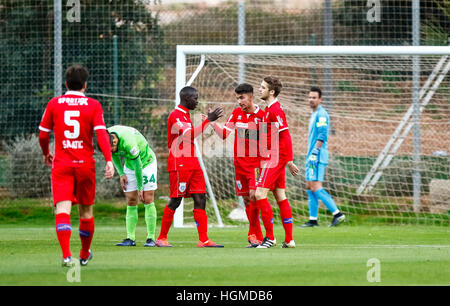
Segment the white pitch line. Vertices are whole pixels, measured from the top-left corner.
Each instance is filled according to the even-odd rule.
[[[296,246],[301,247],[323,247],[344,248],[396,248],[450,248],[450,245],[366,245],[344,244],[328,244],[324,245],[312,244],[301,244],[301,243]]]

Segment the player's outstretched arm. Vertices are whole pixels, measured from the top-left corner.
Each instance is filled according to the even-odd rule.
[[[229,126],[233,124],[232,123],[230,124],[228,120],[223,129],[218,123],[214,122],[212,124],[213,129],[217,135],[223,139],[226,139],[230,134],[233,129]],[[202,119],[205,120],[209,117],[206,115],[202,115]]]
[[[205,120],[202,123],[202,124],[192,129],[188,129],[183,132],[183,135],[182,140],[185,141],[190,141],[201,135],[210,122],[216,121],[219,118],[223,115],[223,109],[219,107],[211,111],[209,111],[207,116]]]
[[[212,111],[210,110],[209,109],[207,117],[209,121],[209,122],[213,122],[217,120],[218,119],[223,116],[223,109],[220,107],[218,107]]]
[[[232,130],[226,126],[223,127],[225,128],[220,127],[215,121],[212,125],[214,130],[217,135],[223,139],[226,139],[230,134]]]

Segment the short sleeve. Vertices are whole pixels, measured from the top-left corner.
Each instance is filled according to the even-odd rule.
[[[95,102],[97,102],[95,107],[94,120],[93,122],[94,130],[102,129],[106,129],[106,126],[104,121],[103,110],[101,104],[97,101]]]
[[[278,128],[279,133],[280,132],[288,129],[288,126],[285,114],[283,110],[281,109],[279,109],[274,115],[274,120]]]
[[[192,129],[192,124],[191,124],[188,122],[181,121],[180,118],[176,117],[174,117],[169,120],[169,124],[171,124],[171,130],[172,134],[179,135],[185,134],[187,131]]]
[[[224,126],[224,128],[231,132],[232,130],[233,132],[234,128],[236,121],[237,114],[236,113],[236,108],[231,114],[227,120]]]

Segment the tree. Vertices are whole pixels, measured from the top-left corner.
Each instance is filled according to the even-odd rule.
[[[450,0],[433,0],[443,14],[439,14],[446,20],[446,23],[441,20],[442,18],[433,17],[427,22],[425,24],[423,32],[428,45],[450,45]]]
[[[63,4],[62,16],[63,64],[64,68],[74,63],[84,64],[89,69],[88,93],[113,95],[113,36],[118,35],[119,95],[149,97],[156,97],[158,93],[153,85],[160,77],[163,66],[162,55],[164,51],[163,32],[158,23],[158,16],[153,17],[148,7],[141,2],[130,0],[115,1],[105,0],[89,0],[81,1],[79,22],[66,19],[67,12],[72,8],[66,6],[66,1],[62,0]],[[35,133],[45,106],[53,94],[53,1],[25,0],[0,0],[0,94],[1,98],[0,125],[1,136],[9,139],[17,135]],[[133,101],[122,101],[121,105],[132,111],[138,107]],[[112,99],[100,99],[106,111]],[[111,117],[105,112],[105,120]]]

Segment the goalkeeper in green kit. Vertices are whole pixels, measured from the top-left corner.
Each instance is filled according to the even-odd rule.
[[[120,177],[120,183],[126,197],[127,202],[126,221],[127,238],[116,246],[136,246],[136,242],[135,233],[138,220],[138,205],[139,201],[144,203],[145,213],[145,220],[147,227],[147,239],[144,247],[155,247],[156,209],[154,203],[154,192],[157,188],[157,162],[155,154],[150,148],[148,143],[144,136],[135,128],[118,125],[107,128],[110,139],[113,163]],[[122,158],[125,162],[122,166]]]

